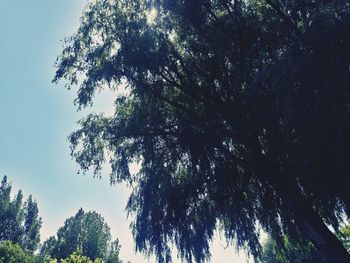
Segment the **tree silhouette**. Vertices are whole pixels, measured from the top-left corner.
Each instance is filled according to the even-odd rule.
[[[248,246],[253,256],[259,256],[260,251],[258,224],[275,238],[281,238],[284,232],[292,239],[308,239],[329,262],[350,262],[350,257],[340,242],[327,228],[326,223],[337,229],[342,213],[350,214],[350,198],[346,180],[349,171],[350,127],[349,111],[350,57],[350,4],[344,0],[337,1],[241,0],[122,1],[98,0],[88,5],[76,34],[67,39],[62,55],[58,59],[55,81],[65,78],[69,87],[79,85],[75,103],[81,108],[90,105],[97,91],[107,87],[116,91],[115,115],[110,117],[99,114],[91,114],[79,122],[82,127],[71,135],[72,155],[84,171],[93,168],[96,174],[100,172],[102,164],[111,156],[112,182],[126,181],[132,185],[134,190],[128,202],[128,211],[136,216],[132,226],[137,249],[158,255],[159,262],[170,262],[170,241],[176,244],[182,257],[190,261],[201,262],[210,256],[209,243],[218,226],[229,240],[236,239],[239,247]],[[138,161],[142,169],[135,175],[130,173],[128,165]],[[157,16],[150,19],[150,10],[157,10]],[[122,89],[128,91],[124,95],[117,93]]]

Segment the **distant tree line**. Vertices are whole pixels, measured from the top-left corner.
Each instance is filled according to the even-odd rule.
[[[39,211],[37,203],[31,195],[23,203],[23,195],[20,189],[14,197],[15,198],[11,198],[12,185],[8,181],[7,176],[4,176],[1,182],[0,189],[0,263],[67,263],[120,263],[124,262],[119,258],[120,246],[118,239],[112,241],[110,229],[102,216],[94,211],[85,212],[82,208],[73,216],[67,219],[62,227],[59,228],[56,235],[47,239],[41,246],[40,241],[40,229],[42,225],[42,220],[39,216]]]

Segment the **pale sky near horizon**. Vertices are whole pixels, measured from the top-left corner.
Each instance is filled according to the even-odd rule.
[[[40,215],[43,220],[41,235],[41,241],[56,233],[58,227],[62,226],[65,219],[75,214],[80,207],[87,211],[94,210],[101,214],[110,226],[113,237],[119,239],[122,246],[121,257],[125,262],[140,263],[147,262],[147,259],[140,254],[135,255],[133,242],[125,208],[130,189],[123,185],[109,186],[108,171],[104,172],[101,180],[92,178],[91,174],[83,175],[77,173],[78,167],[71,158],[67,136],[77,128],[76,121],[92,111],[112,112],[113,108],[113,93],[105,92],[99,95],[93,109],[88,109],[78,112],[73,104],[75,93],[64,88],[64,83],[56,84],[51,83],[54,73],[54,63],[63,46],[62,40],[73,33],[77,29],[82,11],[86,1],[80,0],[0,0],[0,176],[7,174],[15,190],[22,189],[25,195],[32,194],[38,203]],[[234,247],[224,249],[225,241],[217,238],[212,247],[213,256],[210,262],[217,263],[239,263],[248,261],[243,252],[238,256]],[[150,258],[148,262],[155,262],[155,258]]]

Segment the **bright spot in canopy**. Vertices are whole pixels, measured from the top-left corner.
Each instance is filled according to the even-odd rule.
[[[152,24],[154,21],[156,17],[158,12],[156,8],[153,8],[149,10],[147,14],[147,22],[148,24]]]

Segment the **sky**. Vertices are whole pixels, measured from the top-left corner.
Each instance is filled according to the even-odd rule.
[[[0,177],[6,174],[13,185],[14,190],[22,189],[25,195],[32,194],[38,203],[40,215],[43,221],[41,236],[42,241],[55,234],[58,228],[63,225],[65,219],[73,215],[82,207],[85,211],[94,210],[101,214],[111,228],[112,236],[119,239],[122,246],[121,257],[126,263],[129,259],[132,263],[155,262],[153,256],[148,260],[141,254],[135,254],[134,245],[129,227],[131,219],[127,217],[125,207],[130,190],[124,185],[110,186],[108,179],[108,169],[103,170],[102,179],[93,178],[91,174],[82,175],[77,173],[78,167],[70,156],[69,144],[67,140],[68,135],[78,127],[76,122],[91,111],[112,113],[113,109],[113,99],[115,95],[110,92],[103,92],[97,96],[94,106],[78,112],[73,103],[75,92],[66,90],[63,83],[55,84],[51,82],[55,73],[54,63],[63,48],[63,40],[74,33],[79,24],[79,19],[87,1],[80,0],[0,0]],[[244,252],[237,255],[234,247],[225,248],[227,243],[218,236],[212,245],[212,258],[210,262],[231,263],[247,262]]]

